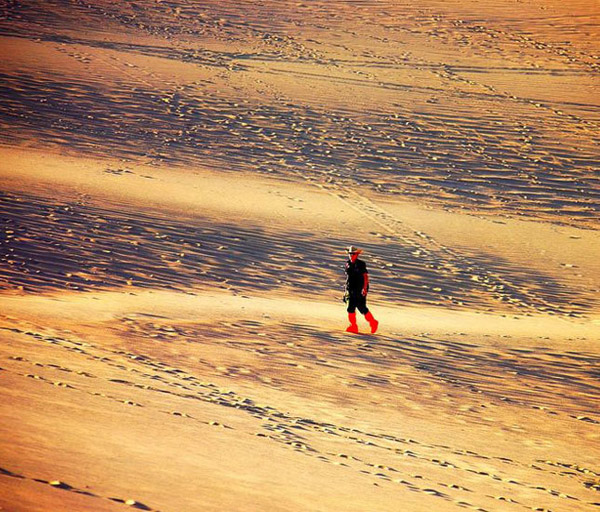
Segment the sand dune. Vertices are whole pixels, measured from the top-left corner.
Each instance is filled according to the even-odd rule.
[[[0,509],[12,511],[99,510],[206,511],[515,511],[566,512],[600,510],[599,427],[600,305],[598,25],[600,15],[594,1],[467,2],[430,0],[414,3],[359,1],[300,2],[76,1],[25,1],[0,4],[0,329]],[[347,334],[343,289],[344,246],[360,245],[372,276],[369,305],[381,324],[378,333]]]
[[[5,390],[26,431],[4,433],[20,446],[31,446],[26,457],[5,451],[5,485],[10,493],[17,482],[24,492],[15,509],[49,509],[65,506],[110,509],[109,504],[132,499],[153,510],[204,507],[217,510],[242,504],[253,510],[268,506],[283,510],[321,508],[363,510],[376,506],[392,510],[399,499],[413,510],[457,505],[494,510],[494,503],[517,503],[535,507],[587,510],[594,501],[594,454],[573,453],[572,445],[595,444],[597,424],[595,369],[599,365],[595,338],[560,319],[519,324],[517,320],[489,317],[486,333],[451,330],[477,324],[472,318],[436,318],[435,312],[378,310],[389,331],[384,335],[350,338],[344,335],[333,305],[324,305],[312,316],[303,309],[317,306],[284,300],[222,297],[164,296],[158,291],[131,295],[58,296],[44,299],[17,297],[5,301],[8,317],[3,321]],[[76,459],[91,467],[82,475],[69,469]],[[433,332],[413,333],[415,316]],[[43,458],[59,449],[56,462],[47,465]],[[349,499],[359,488],[363,501]],[[197,314],[214,304],[209,317]],[[55,479],[67,486],[57,494]],[[225,485],[227,499],[218,491]],[[566,334],[578,340],[560,340]]]

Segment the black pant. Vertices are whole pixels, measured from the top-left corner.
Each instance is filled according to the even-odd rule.
[[[350,291],[349,296],[347,310],[348,313],[355,313],[356,308],[365,316],[369,311],[366,305],[366,297],[362,295],[361,291],[355,292]]]

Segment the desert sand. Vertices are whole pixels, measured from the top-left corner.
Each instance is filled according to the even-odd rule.
[[[466,510],[563,512],[600,510],[600,77],[600,10],[595,0],[483,0],[402,2],[350,1],[46,1],[1,2],[0,36],[0,511],[148,511],[419,512]],[[345,246],[360,246],[370,274],[369,304],[381,327],[373,336],[361,316],[358,335],[349,334],[343,296]]]

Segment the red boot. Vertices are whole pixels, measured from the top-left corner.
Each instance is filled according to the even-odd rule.
[[[359,333],[356,318],[356,313],[348,313],[348,318],[350,323],[351,324],[347,327],[346,332],[355,333]]]
[[[371,312],[370,311],[365,314],[365,319],[369,322],[372,334],[376,333],[379,323],[373,316]]]

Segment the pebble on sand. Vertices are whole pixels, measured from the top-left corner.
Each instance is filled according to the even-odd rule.
[[[151,510],[150,508],[142,503],[132,499],[127,499],[124,503],[129,506],[132,507],[143,510]]]
[[[72,488],[73,487],[59,480],[52,480],[54,481],[49,481],[48,484],[54,487],[67,490]]]

